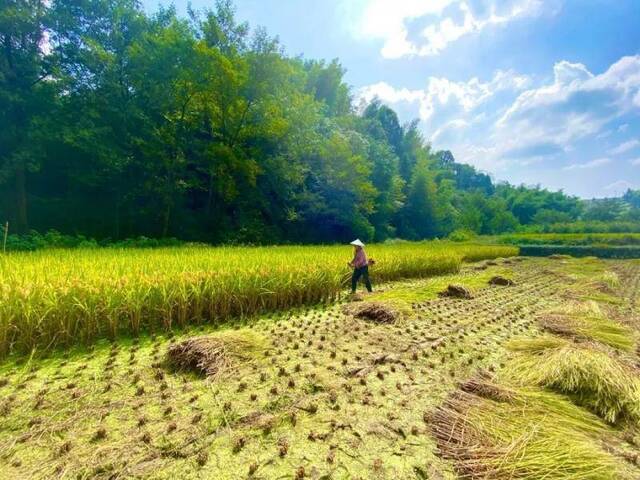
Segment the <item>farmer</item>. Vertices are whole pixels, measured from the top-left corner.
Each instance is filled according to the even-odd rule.
[[[351,280],[352,293],[355,293],[358,281],[362,277],[364,278],[366,289],[367,287],[368,292],[372,292],[372,287],[369,279],[368,268],[369,262],[367,259],[364,249],[364,245],[362,241],[357,239],[349,243],[354,246],[354,257],[352,261],[347,264],[354,269]]]

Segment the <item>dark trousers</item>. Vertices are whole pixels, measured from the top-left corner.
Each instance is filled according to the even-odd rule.
[[[368,291],[368,292],[372,292],[372,287],[369,278],[368,269],[368,265],[363,267],[357,268],[354,269],[351,280],[352,292],[355,294],[358,281],[361,277],[364,279],[365,285]]]

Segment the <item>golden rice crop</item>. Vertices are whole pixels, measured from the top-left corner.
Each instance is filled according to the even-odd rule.
[[[332,300],[339,296],[349,273],[345,261],[350,260],[351,248],[343,246],[205,247],[193,246],[152,250],[116,249],[88,250],[53,250],[10,254],[0,257],[0,355],[89,342],[98,337],[113,337],[122,333],[136,334],[143,330],[168,330],[176,326],[204,322],[222,322],[231,317],[243,316]],[[378,261],[371,271],[372,279],[377,282],[450,273],[458,270],[462,262],[517,255],[517,248],[502,246],[455,245],[445,242],[401,243],[390,245],[371,245],[366,252]]]

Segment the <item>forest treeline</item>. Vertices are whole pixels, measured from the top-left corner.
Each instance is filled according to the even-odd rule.
[[[588,203],[559,192],[495,182],[486,174],[455,160],[449,151],[433,151],[415,121],[402,125],[393,110],[377,101],[355,107],[350,89],[344,80],[345,71],[337,60],[328,62],[288,56],[279,43],[264,30],[237,21],[230,1],[218,1],[212,10],[180,16],[170,7],[148,15],[135,0],[6,0],[0,5],[0,221],[9,220],[13,233],[54,230],[98,238],[171,237],[215,243],[333,242],[357,238],[380,241],[390,238],[422,239],[448,235],[458,229],[487,235],[543,226],[617,221],[622,225],[640,221],[640,192],[628,192],[625,198]]]

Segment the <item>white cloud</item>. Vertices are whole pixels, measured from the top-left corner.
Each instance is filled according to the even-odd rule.
[[[610,155],[619,155],[627,152],[634,149],[640,145],[640,141],[634,139],[625,142],[614,148],[609,151]]]
[[[611,163],[611,158],[598,158],[585,163],[575,163],[564,167],[563,170],[589,169],[597,168],[598,167]]]
[[[518,75],[512,71],[502,71],[498,70],[489,82],[481,82],[477,77],[465,82],[456,82],[440,77],[429,77],[426,88],[421,90],[396,89],[385,82],[381,82],[360,88],[356,93],[356,102],[369,102],[376,97],[388,104],[397,104],[403,102],[418,104],[420,120],[428,121],[439,107],[449,104],[456,104],[465,112],[471,111],[500,91],[507,90],[521,90],[529,84],[529,77]]]
[[[534,78],[519,75],[511,71],[497,71],[491,79],[484,81],[475,78],[465,81],[455,81],[442,77],[428,77],[424,89],[401,89],[383,82],[356,90],[356,99],[369,101],[376,96],[396,109],[404,121],[419,116],[425,137],[433,143],[435,149],[450,149],[458,160],[497,173],[539,162],[547,162],[541,168],[550,168],[557,172],[559,162],[574,158],[574,165],[568,165],[567,170],[577,174],[601,174],[595,168],[616,157],[614,150],[608,151],[597,141],[618,132],[622,118],[638,118],[640,111],[632,101],[640,91],[640,55],[621,58],[602,73],[593,73],[582,64],[565,61],[559,62],[553,67],[553,80],[542,83],[534,83]],[[584,150],[584,144],[593,146],[593,153]]]
[[[593,74],[589,72],[585,65],[578,63],[572,63],[564,60],[554,64],[554,74],[555,84],[561,86],[570,86],[577,82],[577,84],[593,78]]]
[[[624,124],[623,124],[618,127],[618,131],[620,132],[624,132],[628,129],[629,125],[630,124],[626,123]]]
[[[627,190],[628,189],[633,189],[636,187],[632,183],[625,180],[619,180],[617,181],[612,183],[604,187],[605,191],[606,190],[617,192],[621,192],[620,193]]]
[[[488,0],[485,12],[474,12],[471,0],[373,0],[363,1],[345,0],[343,6],[348,12],[346,16],[354,25],[353,30],[357,37],[383,40],[381,52],[382,57],[391,59],[409,56],[420,56],[437,55],[451,43],[467,35],[479,32],[491,26],[508,23],[517,19],[538,14],[543,11],[543,0]],[[423,28],[416,39],[410,38],[409,23],[418,20],[433,20]],[[456,13],[463,17],[461,23],[454,17]]]
[[[635,158],[637,159],[632,159],[630,162],[631,165],[636,166],[640,166],[640,158]]]
[[[463,119],[455,119],[446,123],[435,131],[431,137],[431,141],[437,141],[441,136],[444,132],[456,129],[463,129],[471,125],[469,122]]]
[[[554,79],[553,83],[523,92],[507,110],[496,124],[496,128],[510,138],[517,136],[523,141],[536,141],[543,138],[568,147],[577,140],[592,135],[596,136],[611,121],[634,109],[632,97],[640,92],[640,55],[622,58],[601,75],[594,75],[583,65],[563,61],[554,65]]]
[[[408,39],[407,22],[428,15],[439,15],[448,6],[458,0],[399,0],[394,2],[387,0],[371,0],[364,2],[355,2],[351,0],[345,0],[344,6],[348,11],[347,17],[352,18],[357,16],[355,23],[355,35],[366,38],[382,39],[384,43],[381,52],[384,58],[396,58],[415,53],[415,46]]]
[[[424,97],[424,92],[421,90],[410,90],[405,88],[397,89],[385,82],[380,82],[360,88],[356,94],[357,101],[362,100],[368,103],[372,101],[376,97],[385,102],[390,103],[409,102],[409,103],[422,101]]]
[[[451,43],[466,35],[479,32],[490,26],[506,23],[521,17],[537,14],[542,6],[542,2],[538,0],[523,0],[514,2],[504,13],[498,13],[496,4],[491,5],[490,13],[484,17],[475,17],[469,4],[463,1],[459,6],[463,19],[462,23],[457,23],[450,17],[445,18],[437,24],[431,24],[424,29],[421,34],[425,41],[422,46],[412,45],[412,51],[408,52],[422,56],[437,55]]]

